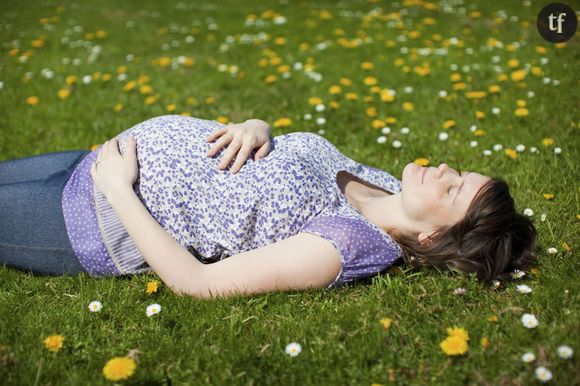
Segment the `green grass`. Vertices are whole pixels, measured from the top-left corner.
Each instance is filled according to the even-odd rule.
[[[538,273],[491,290],[470,279],[431,269],[376,276],[341,289],[275,293],[210,301],[176,297],[166,286],[150,296],[145,293],[146,283],[156,275],[97,279],[82,275],[75,277],[36,277],[4,266],[0,267],[0,377],[4,384],[110,385],[101,372],[107,360],[137,348],[141,353],[136,371],[126,384],[292,384],[535,385],[534,369],[542,364],[553,372],[552,385],[578,384],[579,321],[579,189],[578,36],[559,48],[543,40],[536,30],[535,18],[544,2],[469,2],[465,13],[478,10],[482,16],[475,19],[442,10],[431,11],[419,6],[405,6],[404,29],[389,28],[387,18],[373,18],[366,25],[360,17],[341,16],[342,10],[366,13],[381,6],[384,15],[399,10],[388,3],[351,2],[293,2],[289,5],[262,1],[184,2],[189,9],[176,9],[176,2],[77,1],[75,9],[70,3],[46,2],[3,1],[0,10],[2,54],[0,58],[0,158],[4,160],[55,151],[89,148],[148,118],[169,113],[166,106],[175,103],[175,112],[211,120],[223,116],[234,122],[256,117],[272,123],[283,116],[293,120],[290,127],[272,129],[275,136],[295,131],[320,132],[350,158],[386,170],[400,178],[403,167],[417,158],[428,158],[433,166],[444,161],[454,167],[506,178],[519,209],[532,208],[542,247]],[[469,351],[461,357],[447,357],[439,347],[448,327],[457,325],[470,332]],[[446,39],[457,37],[465,46],[450,45],[448,55],[410,56],[412,48],[425,47],[435,33],[442,37],[431,46],[440,49]],[[146,74],[159,99],[149,106],[138,90],[123,92],[124,84]],[[288,18],[285,25],[243,26],[247,15],[272,10]],[[524,85],[510,79],[509,58],[543,69],[543,75],[527,74]],[[87,63],[90,50],[60,42],[75,21],[84,31],[70,34],[70,41],[85,41],[91,47],[98,44],[103,50],[93,63]],[[218,50],[227,37],[264,32],[270,39],[256,44],[233,43],[225,53]],[[376,76],[379,87],[397,91],[394,103],[385,103],[362,82],[366,76]],[[196,59],[193,67],[161,68],[150,62],[164,56],[175,59],[182,55]],[[257,65],[270,49],[290,68],[291,78],[283,79],[273,65]],[[372,127],[372,120],[397,117],[385,144],[376,141],[382,132]],[[310,56],[323,79],[318,83],[293,67],[294,62],[305,63]],[[346,39],[369,36],[373,41],[354,48],[341,47],[334,29],[341,28]],[[501,150],[484,157],[481,152],[497,144],[513,149],[520,143],[527,148],[513,160]],[[64,347],[56,353],[47,352],[42,342],[50,334],[65,335]],[[478,101],[465,98],[465,91],[487,90],[494,83],[503,89]],[[57,95],[70,74],[79,78],[68,99],[60,100]],[[520,317],[531,312],[541,321],[536,329],[523,328]],[[236,65],[246,76],[233,77],[217,70],[219,64]],[[111,81],[96,80],[84,85],[81,77],[99,72],[113,74]],[[436,140],[444,121],[456,120],[446,142]],[[564,343],[576,350],[571,360],[559,359],[556,348]],[[344,76],[353,81],[337,96],[327,91]],[[303,351],[295,358],[283,352],[289,342],[300,342]],[[518,100],[526,100],[529,116],[520,119],[514,115]],[[450,75],[458,71],[467,88],[454,91]],[[309,97],[320,97],[327,109],[318,114],[308,102]],[[144,309],[153,302],[164,307],[159,314],[148,319]],[[59,16],[53,30],[45,30],[38,19]],[[491,27],[500,11],[519,17]],[[86,307],[93,299],[103,302],[103,311],[91,314]],[[412,69],[428,62],[431,73],[423,78]],[[537,361],[527,364],[519,359],[526,350],[534,352]],[[107,31],[105,38],[85,40],[85,32]],[[396,40],[413,29],[421,32],[419,39]],[[504,46],[482,51],[491,36]],[[387,316],[393,319],[392,327],[386,332],[378,321]],[[117,81],[116,70],[126,64],[127,80]],[[533,287],[527,296],[515,290],[520,282]],[[44,48],[31,48],[31,41],[45,35]],[[406,73],[393,62],[402,57],[411,70]],[[29,48],[34,53],[25,64],[17,59]],[[79,66],[62,63],[65,57],[82,59]],[[378,117],[368,117],[364,110],[375,105]],[[475,137],[470,126],[487,131],[484,137]],[[55,72],[51,80],[40,75],[45,67]],[[486,351],[478,343],[484,335],[491,341]],[[277,74],[277,82],[268,85],[264,80],[269,74]],[[349,90],[359,95],[357,102],[344,98]],[[361,62],[374,62],[374,70],[362,70]],[[463,65],[479,64],[479,70],[462,71]],[[39,97],[36,107],[25,103],[29,96]],[[212,17],[219,28],[209,30],[207,17]],[[320,19],[320,10],[330,11],[332,19]],[[452,294],[457,287],[467,288],[463,297]],[[446,90],[453,99],[439,98],[438,90]],[[437,24],[425,25],[421,20],[430,15]],[[403,110],[403,102],[413,102],[413,112]],[[286,45],[275,45],[275,37],[286,37]],[[328,41],[327,50],[317,50],[316,43]],[[508,80],[497,80],[496,64]],[[553,146],[543,146],[543,138],[554,138]],[[315,119],[324,115],[327,123],[319,127]],[[391,146],[392,140],[403,141],[400,150]],[[550,246],[559,249],[555,256],[545,253]],[[482,121],[474,117],[477,110],[487,114]],[[554,193],[554,200],[544,200],[542,193]],[[341,103],[338,109],[329,108],[332,99]],[[497,324],[486,320],[491,314],[499,317]],[[188,35],[196,37],[192,44],[183,43]],[[404,126],[412,130],[405,136],[398,130]],[[305,52],[298,48],[302,42],[311,45]],[[15,57],[8,54],[14,47],[21,47]],[[514,51],[507,49],[512,42],[520,42]],[[564,250],[563,241],[573,248],[570,254]],[[118,102],[124,106],[120,113],[113,110]],[[493,106],[502,109],[498,115],[490,113]],[[538,45],[547,49],[543,55],[536,51]],[[314,115],[312,121],[301,118],[307,113]],[[125,27],[128,20],[136,22],[133,28]],[[131,52],[136,61],[126,61]]]

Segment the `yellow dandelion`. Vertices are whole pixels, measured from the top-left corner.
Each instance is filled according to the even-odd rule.
[[[172,103],[168,105],[167,104],[166,111],[169,112],[174,112],[176,109],[176,104]]]
[[[339,94],[341,91],[341,87],[337,85],[334,85],[329,88],[329,93],[333,95]]]
[[[390,125],[397,123],[397,118],[393,117],[389,117],[385,118],[385,120],[386,125],[387,124],[392,124]]]
[[[511,68],[516,68],[518,67],[520,63],[518,59],[512,59],[508,60],[508,66]]]
[[[485,113],[482,111],[476,111],[476,113],[475,114],[477,119],[481,120],[485,118]]]
[[[484,336],[484,337],[481,338],[480,343],[480,344],[483,349],[487,349],[490,345],[490,342],[488,338]]]
[[[509,157],[513,159],[515,159],[517,157],[517,153],[514,149],[508,148],[509,149],[505,149],[505,154]]]
[[[219,116],[215,119],[220,123],[225,124],[229,122],[229,118],[225,116]]]
[[[392,323],[392,319],[390,318],[384,318],[380,320],[380,322],[384,329],[387,330],[391,327]]]
[[[279,65],[282,61],[282,59],[280,57],[276,56],[269,59],[271,60],[269,61],[270,65],[275,66]]]
[[[420,31],[414,30],[412,31],[410,31],[407,36],[411,39],[416,39],[420,37],[421,35]]]
[[[150,77],[146,75],[140,75],[138,79],[138,83],[141,85],[146,84],[150,81]]]
[[[288,65],[281,65],[277,68],[277,72],[280,73],[288,72],[290,68]]]
[[[39,102],[39,98],[36,96],[31,96],[26,99],[26,103],[31,106],[36,106]]]
[[[345,77],[341,77],[339,80],[340,84],[343,86],[347,87],[351,85],[352,83],[353,82],[349,79]]]
[[[123,108],[123,105],[121,103],[117,103],[114,107],[114,111],[116,112],[120,112]]]
[[[279,45],[285,45],[287,43],[287,39],[283,37],[278,37],[274,39],[274,44]]]
[[[548,50],[544,47],[542,46],[537,46],[535,49],[537,53],[541,54],[545,54],[547,51]]]
[[[385,125],[384,121],[380,119],[374,119],[371,124],[374,129],[380,129],[384,127]]]
[[[395,96],[391,94],[388,90],[382,90],[380,94],[380,97],[382,101],[387,102],[392,102],[395,100]]]
[[[331,101],[330,103],[330,107],[334,109],[338,109],[340,106],[340,104],[339,103],[335,101]]]
[[[103,30],[98,30],[96,33],[97,38],[103,38],[107,36],[107,32]]]
[[[364,102],[369,103],[374,101],[374,100],[373,96],[365,96],[363,99]]]
[[[101,80],[105,82],[108,81],[110,81],[112,79],[112,75],[110,73],[106,73],[102,75]]]
[[[162,57],[157,59],[157,64],[161,67],[166,67],[170,65],[171,63],[171,58],[169,57]]]
[[[127,66],[122,65],[122,66],[117,67],[117,71],[116,69],[117,74],[122,74],[126,73],[128,69]]]
[[[452,75],[451,73],[450,79],[452,82],[456,82],[460,80],[461,80],[461,74],[459,73],[453,73]]]
[[[466,341],[470,340],[469,339],[469,336],[467,331],[463,328],[455,326],[451,328],[447,328],[446,330],[449,336],[455,336]]]
[[[89,149],[91,152],[96,150],[101,145],[99,144],[93,144]]]
[[[572,249],[568,243],[564,241],[563,243],[562,241],[562,246],[565,251],[566,249],[566,252],[570,253]]]
[[[461,355],[467,352],[468,348],[468,345],[466,341],[456,336],[450,336],[440,343],[440,347],[443,352],[447,355],[451,356],[456,355]]]
[[[364,70],[371,70],[375,68],[374,64],[371,62],[365,62],[361,63],[361,68]]]
[[[405,65],[405,60],[402,58],[396,58],[394,62],[394,65],[398,67],[403,65],[404,63]]]
[[[544,199],[548,200],[552,200],[554,198],[554,194],[544,193],[543,195]]]
[[[357,94],[353,92],[349,92],[348,94],[347,92],[345,96],[347,100],[356,100],[358,99],[358,95]]]
[[[494,323],[497,323],[499,320],[498,316],[494,315],[487,317],[487,321]]]
[[[69,97],[70,95],[70,90],[66,88],[62,88],[64,89],[60,89],[57,94],[60,99],[65,99]]]
[[[473,18],[477,18],[481,17],[481,12],[479,11],[472,11],[469,13],[469,17]]]
[[[520,107],[515,110],[515,115],[518,117],[523,117],[528,116],[529,112],[529,110],[524,107]]]
[[[63,335],[51,335],[47,337],[46,337],[43,342],[46,348],[47,349],[52,352],[58,352],[63,346],[64,339],[65,339]]]
[[[187,96],[186,103],[189,105],[196,105],[198,104],[198,100],[194,97],[190,97],[192,96],[188,97]]]
[[[530,272],[535,275],[539,275],[539,269],[535,267],[534,267],[530,269]]]
[[[31,46],[34,48],[40,48],[44,47],[44,40],[40,39],[36,39],[31,42]]]
[[[195,63],[195,59],[189,57],[185,57],[182,62],[182,65],[186,67],[192,67]]]
[[[418,158],[414,160],[414,163],[420,166],[428,166],[430,162],[427,158]]]
[[[103,374],[106,379],[113,381],[117,381],[126,379],[130,377],[134,372],[136,368],[136,363],[134,359],[127,357],[116,357],[109,360],[103,368]]]
[[[513,81],[521,81],[525,78],[526,74],[525,70],[521,69],[513,72],[512,72],[510,76]]]
[[[409,102],[404,102],[402,108],[406,111],[412,111],[414,110],[414,106],[413,103]]]
[[[149,94],[153,92],[154,91],[152,87],[150,85],[146,84],[141,86],[140,86],[139,90],[141,94]]]
[[[486,135],[486,132],[484,130],[478,129],[474,132],[474,135],[477,137],[482,137]]]
[[[205,103],[208,104],[214,104],[215,102],[215,98],[210,96],[205,99]]]
[[[155,281],[149,281],[147,284],[146,293],[149,294],[157,292],[159,283],[157,280],[153,280]]]
[[[466,84],[463,82],[460,82],[453,84],[452,88],[455,90],[462,90],[466,88]]]
[[[67,85],[71,85],[75,83],[78,83],[78,79],[77,77],[73,75],[70,75],[65,78],[65,81]]]
[[[455,120],[448,120],[443,123],[443,127],[444,129],[448,129],[454,127],[456,123]]]
[[[8,55],[14,57],[18,55],[19,51],[19,49],[18,48],[14,48],[8,52]]]
[[[371,77],[369,76],[364,78],[364,84],[368,86],[373,86],[377,84],[378,82],[376,78],[375,77]]]
[[[145,99],[144,103],[147,105],[151,105],[155,103],[157,99],[155,96],[149,96]]]
[[[285,117],[277,119],[273,124],[274,129],[275,128],[282,127],[286,127],[291,125],[292,124],[292,120],[289,118]]]
[[[126,83],[123,88],[125,92],[126,91],[130,91],[135,88],[137,83],[134,81],[130,81]]]
[[[367,116],[371,117],[375,117],[377,114],[377,112],[376,107],[370,107],[366,109],[366,112]]]
[[[488,94],[484,91],[469,91],[471,92],[466,92],[465,95],[467,99],[481,99],[483,98]]]
[[[553,145],[554,142],[553,138],[545,138],[542,140],[542,144],[545,146],[549,146]]]
[[[191,113],[187,112],[181,112],[180,115],[184,116],[191,117]]]
[[[497,76],[497,80],[501,82],[506,81],[507,81],[508,77],[507,75],[502,73]]]
[[[488,91],[493,94],[499,93],[501,91],[501,87],[498,85],[491,85],[488,87]]]
[[[321,99],[317,97],[311,97],[308,99],[308,103],[313,106],[320,104],[323,102],[322,99]]]

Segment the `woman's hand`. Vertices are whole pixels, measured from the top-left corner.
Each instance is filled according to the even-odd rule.
[[[101,193],[108,199],[117,192],[127,188],[131,189],[138,176],[138,164],[136,148],[136,141],[134,137],[130,136],[125,143],[125,154],[121,156],[118,146],[118,142],[117,138],[106,141],[98,151],[97,159],[91,166],[90,170],[92,178]]]
[[[256,148],[260,148],[255,152],[254,160],[257,161],[265,157],[270,152],[270,128],[268,124],[263,121],[255,120],[248,120],[243,123],[224,126],[216,130],[207,139],[208,143],[221,136],[208,152],[206,156],[212,156],[225,145],[231,143],[222,157],[218,166],[221,169],[225,168],[231,161],[237,153],[236,160],[231,169],[231,173],[234,174],[239,170],[250,154]]]

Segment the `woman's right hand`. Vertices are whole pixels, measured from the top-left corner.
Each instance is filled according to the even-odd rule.
[[[257,161],[265,157],[270,151],[270,127],[266,122],[255,119],[250,119],[243,123],[228,125],[221,127],[215,131],[207,138],[207,142],[210,142],[217,138],[219,138],[215,144],[210,149],[206,155],[212,156],[225,145],[230,144],[220,161],[218,166],[221,170],[228,165],[237,153],[236,160],[231,169],[231,173],[234,174],[239,170],[250,154],[256,148],[260,148],[255,152],[254,160]]]

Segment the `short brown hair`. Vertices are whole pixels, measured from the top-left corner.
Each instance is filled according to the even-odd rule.
[[[456,267],[459,271],[467,274],[475,272],[479,281],[487,282],[509,279],[514,270],[526,271],[537,264],[537,234],[533,221],[517,212],[507,184],[502,178],[492,177],[477,193],[470,205],[465,218],[453,225],[442,227],[430,236],[431,244],[420,244],[416,235],[414,236],[393,231],[392,237],[402,248],[404,262],[414,267],[431,266],[450,268]]]

